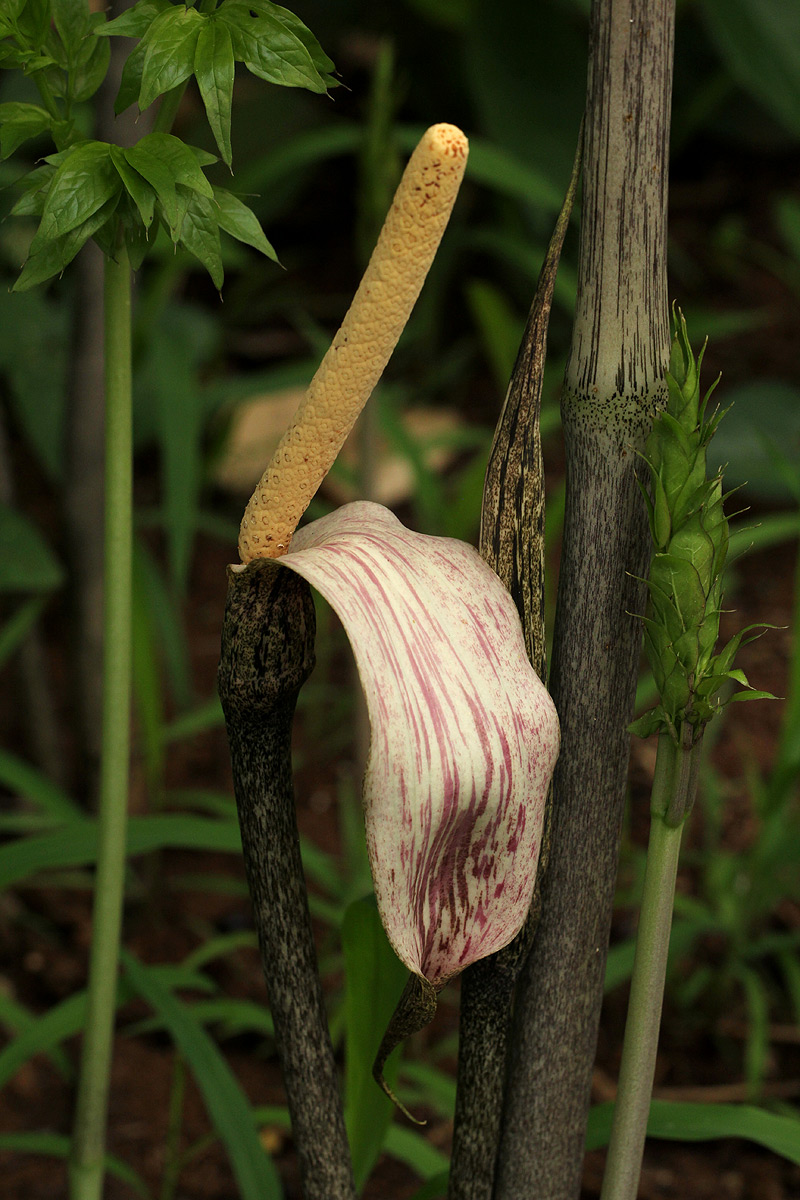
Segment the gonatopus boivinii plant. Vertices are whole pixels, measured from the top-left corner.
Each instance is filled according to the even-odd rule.
[[[316,587],[339,614],[352,645],[370,713],[371,747],[363,785],[367,840],[379,911],[392,946],[413,975],[435,991],[467,965],[504,947],[520,929],[531,901],[541,841],[545,797],[559,748],[559,723],[549,695],[527,659],[519,617],[511,597],[474,548],[457,541],[412,533],[381,505],[352,503],[294,533],[298,523],[383,371],[419,293],[452,209],[466,164],[468,140],[453,125],[435,125],[426,132],[410,160],[355,299],[245,512],[239,545],[241,559],[276,558]]]

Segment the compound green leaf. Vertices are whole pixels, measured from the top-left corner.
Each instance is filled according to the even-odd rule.
[[[236,239],[251,246],[277,263],[278,259],[274,249],[266,237],[258,220],[252,210],[227,189],[214,188],[214,198],[218,206],[218,223],[220,228]]]
[[[230,30],[224,23],[211,18],[203,26],[198,36],[195,50],[194,71],[210,125],[224,162],[229,166],[232,160],[231,139],[231,113],[235,66]]]

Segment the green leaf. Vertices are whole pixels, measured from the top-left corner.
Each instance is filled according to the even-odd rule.
[[[85,1022],[87,994],[82,991],[57,1004],[42,1016],[34,1019],[0,1052],[0,1088],[11,1079],[18,1069],[36,1053],[46,1053],[55,1049],[67,1038],[80,1031]]]
[[[140,109],[144,110],[158,97],[186,81],[193,74],[195,50],[201,26],[207,18],[200,14],[196,9],[177,6],[164,11],[152,22],[140,45],[146,46],[138,101]]]
[[[628,732],[637,736],[644,738],[648,737],[660,731],[665,725],[663,709],[659,706],[650,710],[632,722],[628,727]]]
[[[743,1138],[757,1143],[795,1163],[800,1163],[800,1122],[797,1118],[781,1116],[753,1106],[718,1103],[708,1104],[652,1100],[647,1130],[649,1137],[691,1142],[725,1138]],[[613,1115],[613,1103],[594,1106],[590,1112],[587,1133],[586,1148],[590,1150],[600,1148],[608,1143]]]
[[[204,415],[197,372],[216,344],[215,330],[205,331],[205,352],[198,353],[197,339],[199,318],[189,307],[168,309],[160,328],[154,330],[143,369],[142,391],[152,403],[161,458],[163,507],[171,580],[179,596],[185,593],[196,527],[196,513],[199,508],[202,482]]]
[[[224,277],[219,234],[219,221],[214,204],[204,196],[194,195],[189,202],[180,230],[179,241],[181,245],[201,261],[208,271],[217,289],[221,289]]]
[[[146,144],[147,136],[134,146],[123,151],[126,161],[153,189],[159,201],[164,218],[173,236],[173,240],[177,237],[179,222],[179,205],[174,174],[158,155],[150,151]]]
[[[15,796],[30,802],[47,815],[52,818],[64,821],[83,818],[83,810],[47,776],[9,752],[0,749],[0,784]]]
[[[55,174],[55,168],[51,165],[46,163],[27,174],[17,181],[17,186],[24,188],[23,194],[11,209],[11,215],[15,216],[42,215],[50,184]]]
[[[220,1039],[238,1037],[244,1034],[254,1034],[262,1038],[274,1038],[273,1022],[269,1012],[266,1008],[253,1002],[224,997],[205,1001],[194,1002],[191,1007],[192,1017],[202,1025],[217,1025],[215,1036]],[[162,1017],[155,1017],[136,1024],[128,1033],[142,1034],[161,1030],[167,1025]]]
[[[0,505],[0,592],[45,592],[60,587],[65,579],[63,569],[39,531],[26,517],[10,508]]]
[[[734,79],[754,97],[796,138],[800,138],[800,8],[783,0],[705,0],[700,9],[714,43]]]
[[[254,16],[255,8],[241,0],[225,0],[217,10],[217,18],[227,24],[230,29],[235,59],[242,61],[252,73],[269,82],[284,86],[303,87],[317,93],[327,92],[327,85],[317,69],[307,48],[296,34],[264,6]]]
[[[75,60],[81,48],[81,44],[89,32],[89,8],[87,0],[50,0],[54,23],[68,56],[68,60]]]
[[[13,286],[12,291],[24,291],[44,281],[61,272],[72,260],[89,238],[98,231],[113,214],[119,201],[118,193],[81,225],[64,235],[53,240],[46,240],[34,251],[35,238],[31,248],[31,252],[20,275]]]
[[[436,1175],[425,1183],[413,1196],[410,1200],[444,1200],[447,1194],[449,1178],[449,1171],[445,1171]]]
[[[252,210],[227,189],[214,188],[214,198],[218,207],[218,226],[231,236],[242,242],[251,246],[276,262],[279,262],[274,249],[266,237],[258,220]]]
[[[132,270],[137,271],[141,265],[150,246],[148,233],[142,225],[138,213],[134,213],[130,201],[126,199],[124,210],[120,215],[124,232],[125,242]]]
[[[193,694],[187,634],[183,617],[180,597],[176,595],[174,588],[168,587],[160,567],[141,540],[136,540],[134,570],[141,578],[142,587],[150,610],[152,626],[157,635],[172,694],[179,709],[183,712],[193,703]],[[170,739],[174,723],[168,727],[162,725],[161,734],[165,745]],[[154,329],[150,349],[157,333]],[[191,384],[194,369],[186,384]],[[215,695],[220,712],[221,724],[221,708]]]
[[[328,86],[338,86],[337,82],[330,73],[335,69],[335,64],[325,53],[310,29],[291,11],[268,0],[258,0],[249,6],[257,13],[271,17],[278,21],[305,46],[315,67]]]
[[[120,84],[114,107],[115,114],[119,115],[139,99],[141,87],[142,76],[147,49],[146,43],[142,40],[131,52],[125,61],[120,80]]]
[[[70,149],[55,173],[47,195],[40,225],[31,247],[31,253],[36,253],[46,241],[61,237],[85,222],[119,191],[121,184],[110,158],[110,144],[98,141],[82,142]]]
[[[97,821],[84,818],[71,820],[57,831],[29,837],[0,846],[0,889],[45,870],[61,869],[89,865],[96,861],[98,836]],[[128,849],[131,856],[170,846],[191,849],[213,850],[219,853],[241,854],[241,843],[237,821],[168,814],[156,817],[133,817],[129,822]]]
[[[178,184],[211,199],[214,191],[203,173],[197,154],[177,137],[166,133],[152,133],[144,137],[133,147],[125,152],[128,162],[153,185],[163,205],[164,197],[158,183],[147,173],[155,171],[154,162],[162,169],[157,173],[160,179],[164,179],[164,171],[169,174],[170,184],[164,187],[164,195],[171,195]]]
[[[115,35],[129,37],[142,37],[147,31],[153,22],[158,16],[172,7],[171,0],[138,0],[138,2],[118,17],[105,23],[94,30],[96,36],[110,36]]]
[[[49,0],[28,0],[18,9],[17,28],[27,42],[37,50],[41,50],[46,40],[50,24],[51,10]],[[27,69],[31,70],[31,63]]]
[[[370,896],[350,904],[345,913],[341,933],[345,964],[346,989],[345,999],[346,1062],[345,1085],[345,1119],[351,1151],[356,1188],[360,1191],[380,1154],[386,1133],[393,1119],[394,1107],[392,1101],[377,1088],[372,1073],[372,1067],[383,1036],[406,982],[407,972],[392,949],[381,924],[374,898]],[[390,1087],[396,1089],[398,1056],[394,1054],[384,1072]]]
[[[72,1142],[69,1136],[48,1132],[17,1132],[0,1134],[0,1150],[20,1154],[28,1153],[38,1157],[42,1155],[67,1159],[71,1153]],[[144,1200],[150,1200],[151,1192],[142,1177],[129,1165],[115,1156],[108,1154],[104,1156],[106,1170],[130,1188]]]
[[[198,36],[195,50],[194,71],[209,123],[224,162],[230,167],[232,161],[231,138],[231,112],[235,67],[231,35],[226,25],[212,17],[205,22]]]
[[[198,199],[213,196],[213,190],[203,174],[197,153],[174,136],[162,132],[144,136],[135,146],[124,152],[127,161],[153,188],[159,200],[163,216],[173,240],[177,244],[186,221],[186,213],[194,194],[199,193]],[[189,237],[194,232],[190,228]]]
[[[168,724],[165,730],[165,736],[168,741],[182,740],[212,728],[221,726],[224,722],[224,717],[218,696],[214,695],[197,708],[183,714]]]
[[[4,398],[10,404],[16,425],[24,436],[50,481],[59,481],[62,476],[64,453],[64,434],[67,399],[67,368],[68,346],[71,336],[70,316],[67,305],[55,303],[45,295],[34,293],[12,295],[7,289],[0,289],[0,365],[5,381]],[[42,346],[47,346],[47,354],[41,352]]]
[[[210,165],[219,161],[217,156],[201,148],[188,144],[187,148],[191,151],[199,165],[202,167]]]
[[[391,1126],[387,1132],[384,1149],[387,1154],[404,1163],[426,1180],[439,1176],[448,1169],[448,1158],[417,1131],[396,1124]]]
[[[37,137],[51,128],[52,118],[45,109],[35,104],[19,102],[7,102],[0,105],[0,158],[4,159],[10,156],[18,146],[30,138]]]
[[[128,193],[133,200],[138,210],[145,228],[149,228],[153,218],[156,198],[155,192],[138,171],[133,169],[128,161],[122,148],[112,145],[111,152],[111,159]]]
[[[12,28],[13,24],[17,21],[25,4],[26,0],[7,0],[0,12],[0,27]]]
[[[37,1017],[25,1006],[6,994],[0,992],[0,1022],[7,1031],[12,1031],[15,1035],[36,1023]],[[55,1067],[66,1081],[71,1081],[75,1076],[69,1059],[60,1047],[53,1047],[48,1055]]]
[[[405,1060],[400,1065],[401,1087],[401,1095],[408,1097],[408,1083],[413,1087],[415,1097],[414,1102],[424,1104],[449,1121],[453,1120],[456,1098],[456,1081],[452,1074],[424,1062]]]
[[[83,103],[90,99],[97,91],[106,76],[110,61],[110,42],[87,39],[83,53],[72,75],[70,82],[73,102]]]
[[[36,596],[19,606],[10,618],[6,620],[0,629],[0,669],[24,642],[26,638],[35,625],[45,606],[46,600],[42,597]]]
[[[163,984],[155,973],[123,949],[122,960],[127,978],[139,994],[163,1020],[182,1055],[191,1068],[214,1127],[226,1146],[243,1200],[281,1200],[282,1190],[274,1165],[262,1147],[252,1121],[250,1106],[230,1068],[212,1040],[193,1016],[190,1008],[179,1001]]]

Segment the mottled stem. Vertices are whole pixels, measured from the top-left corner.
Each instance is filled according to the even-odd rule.
[[[391,1089],[384,1076],[384,1067],[393,1050],[407,1038],[420,1031],[430,1024],[436,1014],[438,991],[428,980],[411,973],[383,1037],[373,1065],[373,1078],[385,1093],[408,1119],[416,1124],[424,1125],[425,1121],[420,1121],[411,1114]]]
[[[320,983],[300,852],[291,770],[291,726],[299,690],[313,668],[314,612],[310,590],[304,579],[264,559],[243,570],[230,569],[218,685],[226,720],[246,869],[301,1173],[304,1200],[356,1200],[336,1071]]]
[[[568,190],[546,255],[491,450],[483,496],[479,551],[507,587],[520,613],[528,655],[540,678],[545,678],[546,646],[544,619],[544,476],[540,432],[540,412],[548,324],[557,269],[579,179],[580,150],[576,157]],[[524,929],[505,950],[471,965],[462,975],[460,1008],[458,1074],[453,1144],[448,1189],[449,1200],[491,1200],[500,1132],[514,986],[534,933],[539,912],[538,888]],[[546,865],[547,819],[539,865],[540,876]]]
[[[594,0],[589,71],[579,283],[573,338],[562,403],[567,471],[567,498],[550,687],[561,721],[562,749],[555,773],[549,868],[542,883],[542,915],[533,949],[520,978],[515,1002],[514,1035],[495,1200],[570,1200],[580,1192],[586,1123],[615,883],[629,748],[628,732],[638,668],[644,595],[638,579],[646,575],[649,544],[646,516],[634,475],[654,411],[665,402],[669,339],[666,275],[666,201],[674,12],[672,0]]]

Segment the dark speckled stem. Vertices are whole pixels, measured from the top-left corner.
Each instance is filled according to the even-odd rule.
[[[544,535],[545,495],[539,419],[549,317],[559,259],[579,179],[581,154],[578,150],[566,197],[549,246],[493,443],[486,476],[481,517],[480,552],[511,593],[520,614],[529,657],[540,678],[545,678],[546,648],[544,617]],[[538,889],[525,925],[513,942],[498,953],[469,966],[462,976],[459,1031],[458,1078],[448,1200],[491,1200],[500,1133],[514,987],[534,934],[539,911]],[[546,862],[546,830],[538,864],[540,876]]]
[[[255,561],[244,571],[230,571],[219,674],[219,689],[226,720],[246,869],[297,1151],[305,1200],[355,1200],[356,1196],[334,1060],[320,984],[299,845],[291,769],[291,727],[299,689],[313,668],[315,623],[312,596],[304,579],[270,561]]]
[[[567,469],[567,498],[550,685],[561,723],[562,745],[554,777],[549,868],[542,883],[542,914],[532,951],[521,975],[515,999],[514,1035],[495,1200],[572,1200],[580,1194],[586,1125],[614,891],[629,749],[627,725],[631,719],[641,644],[642,587],[636,578],[646,575],[649,543],[645,509],[636,482],[637,451],[642,449],[655,410],[665,402],[669,339],[666,268],[666,210],[674,0],[594,0],[584,155],[584,180],[578,298],[562,408]]]

